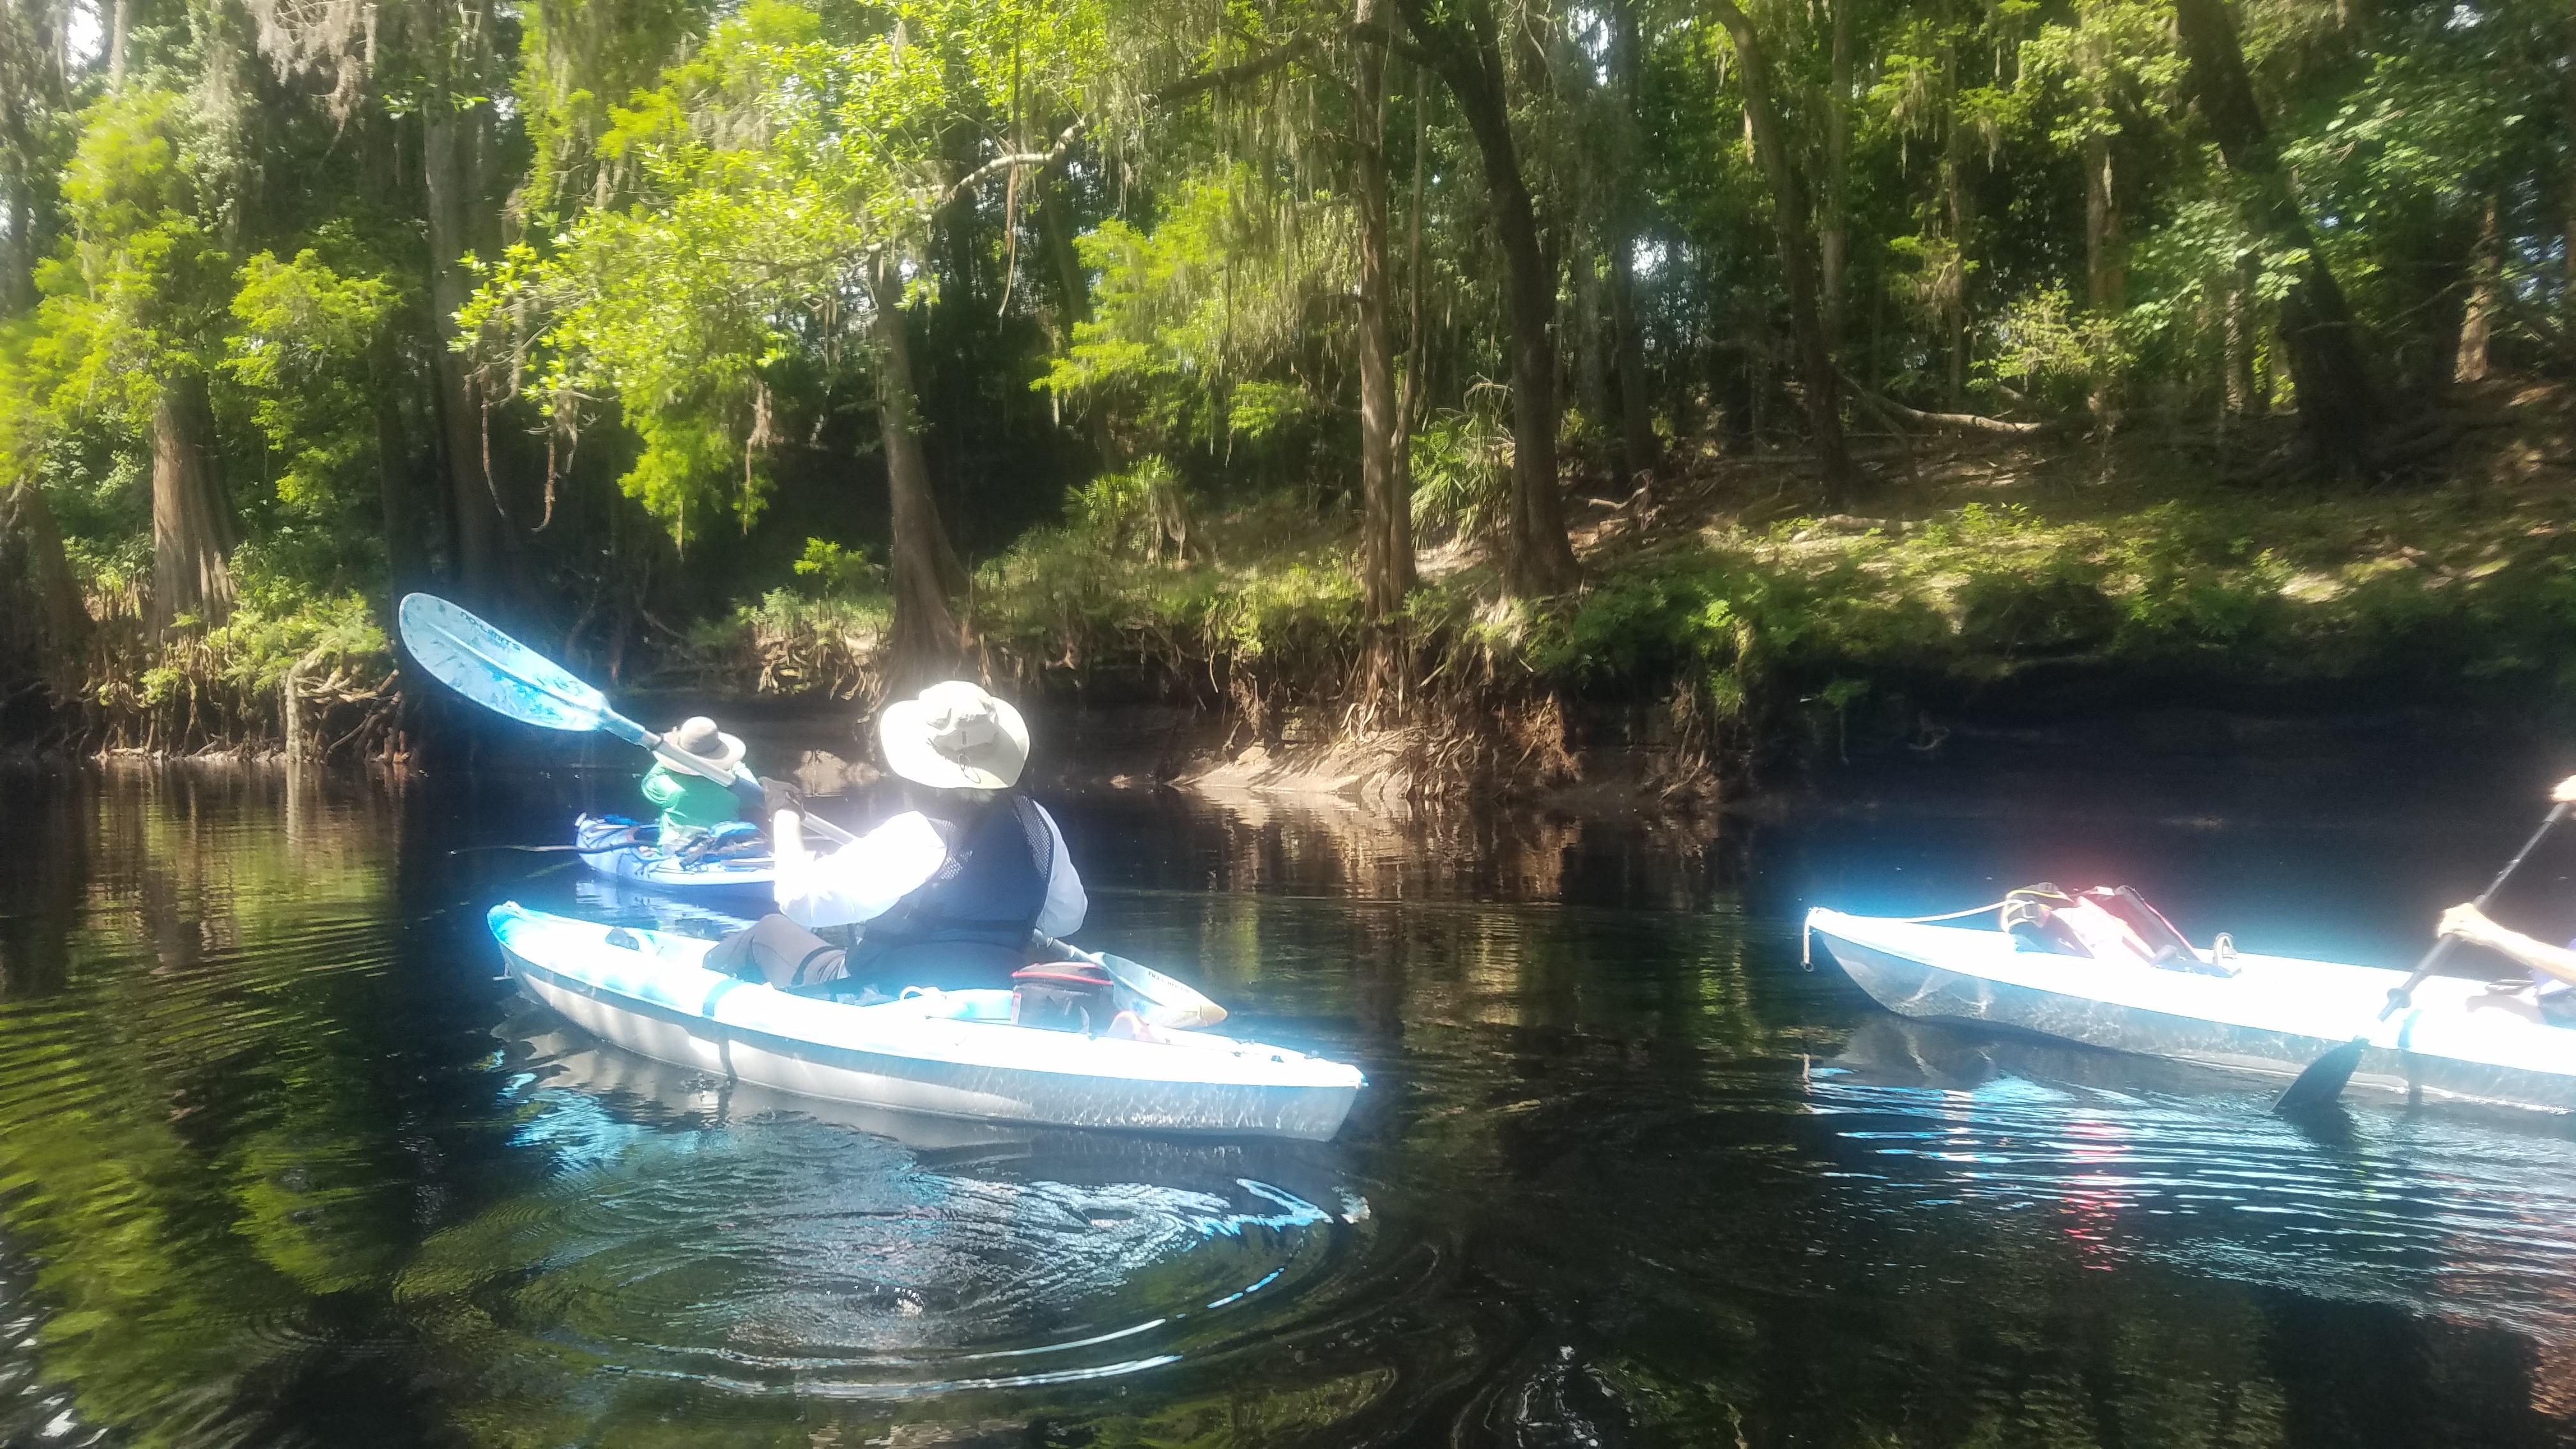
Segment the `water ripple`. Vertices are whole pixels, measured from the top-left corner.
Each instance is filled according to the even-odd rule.
[[[510,1054],[523,1121],[516,1142],[551,1159],[542,1184],[430,1239],[397,1291],[427,1313],[497,1322],[622,1372],[670,1377],[721,1391],[794,1389],[819,1397],[888,1398],[1110,1378],[1249,1348],[1288,1324],[1341,1317],[1350,1297],[1375,1294],[1376,1229],[1362,1194],[1317,1151],[1294,1146],[1192,1145],[909,1119],[732,1086],[556,1032],[516,1043]]]

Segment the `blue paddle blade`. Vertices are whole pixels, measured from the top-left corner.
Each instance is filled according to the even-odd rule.
[[[568,731],[592,731],[623,722],[597,690],[461,607],[431,595],[416,593],[404,597],[399,609],[399,628],[405,645],[422,668],[470,700],[503,715],[539,727]]]

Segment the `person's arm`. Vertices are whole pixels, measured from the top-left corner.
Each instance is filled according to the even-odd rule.
[[[929,879],[947,858],[946,846],[928,820],[917,812],[901,813],[827,856],[816,856],[805,845],[800,814],[781,810],[774,819],[774,894],[781,913],[807,929],[868,921],[890,909],[900,898]]]
[[[1060,828],[1043,806],[1036,806],[1050,834],[1053,847],[1045,901],[1036,923],[1036,929],[1044,935],[1061,938],[1079,930],[1087,915],[1087,897],[1072,861]]]
[[[669,770],[658,762],[643,776],[640,787],[644,800],[656,810],[667,810],[682,797],[682,785]]]
[[[2439,922],[2438,934],[2490,949],[2525,967],[2576,984],[2576,951],[2548,944],[2496,924],[2473,904],[2463,904],[2447,910]]]

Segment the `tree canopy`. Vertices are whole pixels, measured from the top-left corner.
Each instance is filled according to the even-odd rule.
[[[2360,486],[2403,466],[2419,414],[2492,375],[2565,375],[2576,362],[2576,21],[2556,0],[1708,0],[1356,0],[1169,0],[323,1],[27,0],[0,14],[0,520],[46,605],[13,625],[13,658],[136,674],[249,618],[299,659],[399,590],[433,585],[530,624],[606,669],[780,589],[876,610],[895,675],[951,668],[977,646],[977,571],[1035,530],[1122,514],[1108,535],[1193,557],[1192,515],[1275,499],[1345,545],[1366,628],[1401,632],[1420,546],[1458,540],[1497,595],[1537,600],[1582,586],[1566,500],[1652,493],[1706,455],[1788,447],[1823,508],[1872,490],[1846,435],[1897,430],[2189,435],[2292,416],[2307,440],[2287,471]]]

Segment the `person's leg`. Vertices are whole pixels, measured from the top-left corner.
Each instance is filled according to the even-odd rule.
[[[723,938],[709,951],[704,965],[709,970],[786,989],[815,986],[846,975],[845,952],[780,914],[772,914]]]

